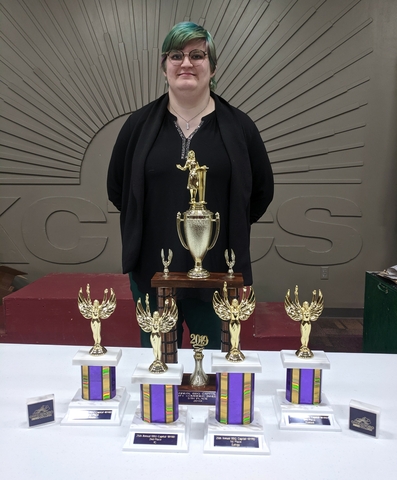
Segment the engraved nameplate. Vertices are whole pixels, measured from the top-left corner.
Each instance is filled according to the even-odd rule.
[[[111,420],[113,410],[92,410],[94,409],[86,410],[79,410],[75,409],[77,410],[70,413],[70,421],[77,420]]]
[[[134,439],[133,443],[140,445],[177,445],[178,441],[178,434],[164,434],[138,433],[134,433]]]
[[[320,425],[322,426],[331,425],[330,419],[328,415],[318,415],[297,414],[293,415],[288,415],[288,424],[295,424],[316,425]]]
[[[214,435],[214,446],[219,447],[253,448],[259,448],[259,441],[257,437],[253,436],[238,436],[218,435]]]

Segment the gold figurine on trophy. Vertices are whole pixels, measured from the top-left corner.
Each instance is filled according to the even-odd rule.
[[[167,259],[165,258],[164,249],[161,249],[161,254],[162,262],[164,267],[163,274],[164,277],[168,277],[169,275],[169,268],[168,268],[171,263],[173,257],[173,253],[171,249],[168,250],[168,257]]]
[[[136,315],[139,326],[145,332],[151,334],[150,339],[155,359],[148,369],[152,373],[162,373],[167,371],[168,369],[167,365],[161,360],[161,333],[168,333],[173,328],[177,321],[178,317],[178,310],[174,299],[168,299],[165,301],[163,313],[160,317],[159,311],[154,311],[152,316],[150,311],[149,300],[149,295],[146,293],[146,310],[143,308],[140,297],[138,300],[136,310]]]
[[[177,168],[183,171],[189,170],[187,186],[190,192],[190,208],[182,214],[178,211],[177,216],[177,228],[178,236],[184,248],[190,251],[195,263],[194,268],[187,273],[188,277],[193,278],[206,278],[210,276],[210,273],[202,267],[202,261],[208,250],[213,248],[218,238],[220,227],[220,216],[217,212],[214,219],[213,213],[206,208],[205,196],[207,165],[200,166],[196,160],[194,150],[189,150],[186,161],[184,166],[177,164]],[[217,223],[216,224],[215,232],[213,236],[213,222]],[[181,226],[183,222],[184,237],[183,238]]]
[[[228,267],[228,276],[229,278],[233,278],[234,276],[233,266],[235,265],[235,255],[233,250],[231,248],[231,255],[229,259],[229,253],[227,249],[226,249],[224,253],[226,263]]]
[[[190,377],[190,385],[193,386],[198,387],[207,385],[209,380],[208,375],[204,371],[202,365],[202,361],[204,357],[203,353],[202,353],[205,346],[208,345],[208,338],[206,335],[190,334],[190,342],[193,348],[194,352],[195,367],[194,371]]]
[[[205,203],[205,194],[206,172],[208,169],[206,165],[200,166],[196,160],[194,151],[190,150],[188,153],[185,165],[176,164],[177,168],[183,171],[189,170],[188,180],[187,187],[190,192],[190,203],[192,206],[196,204],[197,194],[198,192],[198,203],[203,206]]]
[[[223,299],[217,290],[213,296],[213,306],[216,313],[222,320],[229,321],[230,343],[230,349],[226,356],[226,359],[233,362],[239,362],[244,360],[245,358],[244,354],[239,350],[239,345],[241,326],[240,322],[248,319],[255,309],[255,299],[254,290],[250,287],[250,293],[246,298],[247,287],[243,287],[243,295],[240,304],[235,297],[230,304],[227,289],[227,282],[225,282],[223,289]]]
[[[313,291],[311,305],[305,300],[301,306],[298,295],[298,286],[295,287],[295,299],[293,302],[290,297],[290,289],[287,293],[284,304],[286,312],[291,319],[295,321],[300,321],[301,343],[301,347],[296,351],[296,355],[300,358],[309,358],[313,357],[313,353],[308,346],[311,329],[311,322],[317,320],[323,311],[324,301],[321,290],[319,290],[319,295],[316,299],[316,290]]]
[[[97,356],[105,354],[107,351],[106,347],[101,346],[101,320],[109,318],[116,308],[116,297],[112,287],[110,290],[110,295],[108,299],[108,289],[105,289],[102,304],[97,300],[92,301],[90,295],[90,286],[88,283],[86,288],[87,298],[83,296],[82,288],[80,288],[78,296],[78,305],[80,312],[84,318],[91,320],[91,328],[93,333],[94,345],[90,350],[89,354]]]

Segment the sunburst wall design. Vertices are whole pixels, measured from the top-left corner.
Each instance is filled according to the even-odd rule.
[[[118,217],[107,199],[105,181],[108,162],[117,133],[128,114],[166,92],[164,77],[159,67],[162,41],[172,26],[181,21],[190,20],[205,26],[213,35],[218,52],[217,93],[248,114],[256,122],[272,162],[276,185],[275,198],[268,211],[252,229],[251,255],[258,299],[265,290],[268,297],[278,298],[285,293],[281,279],[291,273],[291,265],[300,265],[299,277],[319,279],[319,266],[345,265],[360,257],[363,242],[361,232],[363,178],[370,154],[367,143],[373,51],[373,23],[369,0],[0,0],[1,29],[0,38],[0,92],[1,124],[0,183],[2,187],[0,218],[0,263],[23,267],[32,280],[54,270],[103,272],[120,271],[120,253]],[[270,286],[264,265],[281,275]]]
[[[2,164],[0,181],[4,184],[78,184],[84,155],[89,143],[99,130],[113,119],[134,110],[163,93],[165,80],[158,69],[162,39],[171,26],[181,20],[190,19],[203,24],[212,32],[218,47],[219,64],[218,73],[219,93],[252,116],[261,131],[272,160],[277,183],[360,182],[359,169],[363,162],[356,159],[355,151],[364,147],[363,140],[349,143],[344,140],[347,133],[365,128],[365,122],[357,120],[351,114],[365,107],[365,96],[355,94],[370,78],[361,72],[360,63],[372,50],[356,40],[370,25],[371,19],[359,19],[360,0],[339,2],[294,0],[287,2],[256,1],[204,2],[152,1],[13,0],[2,2],[1,11],[3,17],[1,93],[2,105]],[[349,168],[349,174],[341,178],[323,175]],[[345,71],[358,72],[346,82],[343,75]],[[332,119],[337,119],[338,128],[327,127]],[[337,103],[340,97],[344,98],[342,107]]]

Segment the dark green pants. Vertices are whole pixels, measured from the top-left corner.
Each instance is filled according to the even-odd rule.
[[[206,348],[213,349],[220,349],[221,345],[221,323],[220,319],[215,313],[211,302],[206,302],[193,298],[191,299],[184,299],[177,301],[178,311],[178,320],[177,327],[178,347],[180,348],[182,344],[183,328],[185,322],[191,334],[207,335],[209,342]],[[135,304],[140,297],[144,308],[145,308],[145,294],[139,291],[137,286],[130,273],[130,285]],[[146,333],[141,330],[141,336],[140,338],[142,347],[151,347],[150,338],[150,334]],[[149,299],[150,309],[152,313],[157,309],[157,300],[155,295],[149,295]]]

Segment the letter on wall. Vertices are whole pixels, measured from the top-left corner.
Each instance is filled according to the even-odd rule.
[[[362,246],[362,239],[359,233],[351,226],[334,223],[329,223],[315,220],[308,218],[308,212],[312,210],[327,210],[331,217],[361,217],[361,211],[353,201],[344,198],[321,196],[304,196],[287,200],[280,207],[277,214],[278,224],[286,231],[303,239],[298,244],[288,245],[276,245],[277,251],[282,258],[293,263],[309,265],[333,265],[347,263],[360,253]],[[323,239],[329,242],[329,248],[315,251],[310,249],[305,245],[304,238]]]
[[[48,233],[48,220],[51,216],[61,212],[68,212],[76,216],[80,223],[106,223],[106,218],[104,213],[97,205],[83,198],[63,197],[48,197],[39,200],[31,205],[25,213],[22,223],[22,232],[25,244],[32,254],[39,258],[48,262],[63,264],[78,264],[88,262],[99,256],[103,251],[107,242],[107,237],[95,236],[80,236],[76,245],[71,245],[70,248],[61,248],[53,244],[50,239]],[[63,228],[60,223],[59,228]]]

